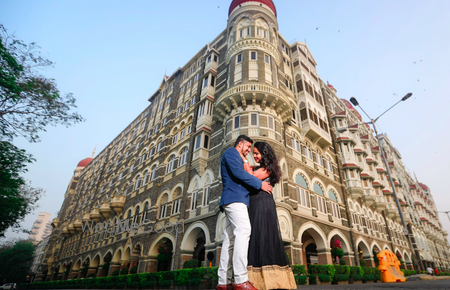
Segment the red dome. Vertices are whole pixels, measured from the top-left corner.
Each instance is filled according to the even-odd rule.
[[[233,1],[230,6],[229,11],[229,16],[235,8],[242,4],[246,2],[258,2],[263,4],[267,6],[272,10],[276,17],[277,14],[276,9],[276,8],[272,0],[233,0]]]
[[[330,84],[328,84],[329,89],[330,88],[335,88]]]
[[[84,159],[78,163],[77,167],[84,167],[88,165],[93,159],[94,158],[86,158]]]

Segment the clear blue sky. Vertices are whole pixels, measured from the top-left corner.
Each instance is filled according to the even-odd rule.
[[[88,121],[72,127],[50,127],[47,132],[41,134],[42,142],[34,145],[18,138],[15,143],[35,156],[37,162],[30,166],[26,176],[34,186],[46,189],[46,195],[40,202],[40,209],[25,219],[24,226],[30,229],[39,211],[49,212],[54,216],[61,206],[68,183],[78,162],[91,154],[95,146],[99,152],[148,105],[147,99],[158,87],[166,70],[168,75],[183,65],[197,52],[225,28],[231,0],[177,1],[21,1],[4,0],[0,2],[0,21],[10,33],[15,32],[17,37],[27,42],[36,41],[41,47],[44,55],[56,62],[55,68],[43,73],[56,79],[62,93],[72,92],[78,101],[78,110]],[[450,1],[368,1],[318,1],[276,0],[280,33],[289,41],[306,41],[318,64],[320,78],[333,84],[341,98],[357,97],[362,107],[374,118],[408,92],[412,92],[414,96],[381,118],[378,125],[400,151],[409,170],[416,173],[419,180],[429,186],[439,210],[450,210],[447,179],[450,174],[450,139],[447,131],[450,124],[448,84],[450,77],[450,24]],[[445,215],[439,215],[445,227],[450,233],[450,223]],[[8,232],[7,237],[18,236]]]

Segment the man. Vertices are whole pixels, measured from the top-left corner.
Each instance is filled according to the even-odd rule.
[[[428,265],[427,271],[429,276],[430,274],[432,277],[433,273],[433,268],[432,270],[431,265]]]
[[[251,230],[250,222],[248,214],[249,198],[249,189],[253,188],[257,190],[261,189],[270,193],[272,192],[272,188],[268,182],[263,182],[257,178],[251,175],[243,169],[243,162],[243,158],[250,152],[253,141],[245,135],[242,135],[237,138],[233,148],[228,148],[222,156],[221,165],[221,172],[223,187],[220,205],[221,212],[225,212],[226,218],[226,222],[219,266],[218,274],[219,278],[217,290],[246,289],[257,290],[248,280],[247,263],[248,246]],[[233,271],[235,283],[231,285],[231,279]]]

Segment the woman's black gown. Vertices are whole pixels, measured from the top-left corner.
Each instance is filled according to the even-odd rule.
[[[249,280],[258,290],[273,289],[295,289],[297,288],[293,274],[289,264],[279,228],[278,218],[274,199],[273,195],[261,190],[257,191],[250,192],[250,199],[249,216],[251,224],[251,235],[249,243],[248,260],[248,266]],[[263,181],[270,182],[270,177]]]

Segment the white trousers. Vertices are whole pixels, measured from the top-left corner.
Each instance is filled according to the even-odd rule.
[[[219,278],[218,283],[220,285],[231,284],[231,280],[233,271],[234,269],[234,280],[237,285],[248,281],[247,263],[248,264],[247,258],[249,242],[251,232],[251,228],[247,206],[243,203],[236,202],[224,206],[226,221],[224,234],[224,238],[222,246],[218,274]]]

